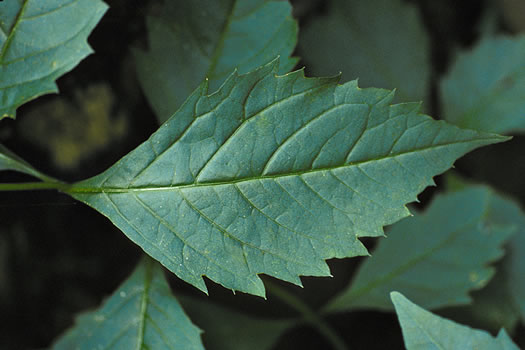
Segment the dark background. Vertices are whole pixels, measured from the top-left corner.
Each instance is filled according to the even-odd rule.
[[[141,254],[141,249],[130,241],[103,216],[66,196],[50,191],[34,192],[1,192],[0,200],[0,347],[4,349],[36,349],[46,347],[73,322],[74,315],[80,311],[96,307],[130,274]],[[17,120],[3,120],[0,124],[0,142],[45,173],[69,181],[80,180],[101,172],[143,141],[157,128],[157,122],[137,83],[130,51],[131,46],[145,47],[144,15],[154,1],[107,0],[110,9],[88,39],[96,53],[83,60],[76,69],[57,80],[62,95],[46,95],[19,108]],[[432,41],[432,62],[437,76],[447,70],[454,48],[471,46],[477,37],[477,25],[488,2],[475,0],[451,1],[413,0],[419,9]],[[468,155],[456,164],[458,171],[466,177],[488,183],[524,202],[525,198],[525,182],[522,177],[525,161],[523,137],[515,137],[513,141],[485,148]],[[329,321],[352,349],[403,349],[402,336],[395,314],[374,312],[356,312],[329,317]],[[361,258],[329,261],[334,278],[303,278],[304,290],[273,279],[315,307],[321,305],[348,283]],[[212,299],[240,310],[260,316],[279,317],[295,315],[294,311],[269,295],[268,301],[241,293],[235,296],[229,291],[207,280]],[[282,335],[276,349],[329,349],[328,345],[316,331],[305,327],[297,327]],[[307,26],[312,17],[322,15],[326,5],[323,0],[292,1],[300,27]],[[89,99],[95,103],[102,94],[107,101],[101,108],[105,119],[92,121],[78,101]],[[168,273],[171,285],[177,292],[200,295],[198,291]],[[65,152],[69,142],[79,137],[82,145],[65,160],[57,157],[56,151]],[[0,182],[19,181],[33,181],[30,177],[8,172],[0,173]],[[100,122],[99,132],[107,134],[103,140],[85,137],[87,127],[96,129]],[[439,117],[434,80],[430,114]],[[516,332],[519,345],[525,348],[525,331],[522,325]],[[436,189],[428,189],[420,196],[423,207]],[[61,98],[61,108],[71,113],[55,113],[57,98]],[[111,131],[110,126],[120,123],[120,132]],[[510,30],[510,25],[501,20],[502,30]],[[70,111],[77,111],[82,117],[76,120]],[[364,240],[368,247],[373,248],[374,240]],[[104,86],[99,89],[87,90],[87,86]],[[53,146],[49,146],[52,139],[56,141]]]

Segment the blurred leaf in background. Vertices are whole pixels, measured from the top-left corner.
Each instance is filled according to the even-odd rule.
[[[280,55],[280,73],[286,73],[294,67],[298,60],[290,56],[296,45],[298,26],[291,14],[291,5],[286,1],[256,0],[196,0],[192,1],[164,1],[160,7],[154,8],[147,18],[149,51],[134,50],[138,76],[144,92],[153,108],[160,123],[167,120],[206,77],[209,81],[210,93],[215,91],[236,68],[241,73],[246,73],[270,61]]]
[[[298,323],[297,320],[289,319],[268,319],[254,316],[228,309],[228,308],[214,303],[201,297],[200,298],[184,296],[178,296],[179,301],[194,323],[204,330],[203,336],[203,340],[207,350],[221,350],[225,349],[232,350],[267,350],[271,349],[281,335],[288,329]]]
[[[523,132],[525,128],[525,35],[515,37],[491,36],[484,37],[472,50],[461,52],[440,85],[440,90],[442,101],[444,119],[461,127],[497,133],[507,133]]]
[[[505,243],[505,256],[495,264],[496,274],[485,287],[472,293],[472,302],[468,305],[448,308],[441,311],[441,313],[460,322],[496,332],[503,327],[511,334],[521,319],[525,325],[525,280],[522,276],[525,276],[525,216],[518,203],[499,194],[498,196],[501,201],[499,206],[492,206],[492,210],[499,210],[497,216],[503,219],[506,224],[515,228],[517,232]],[[454,172],[448,172],[445,177],[448,192],[462,191],[473,186]]]
[[[513,302],[508,283],[506,273],[502,270],[507,258],[506,257],[496,265],[496,274],[485,287],[479,290],[475,291],[471,294],[472,300],[471,304],[467,305],[448,308],[440,310],[440,314],[461,323],[488,330],[492,332],[496,332],[501,328],[505,328],[509,334],[513,334],[513,331],[520,321],[520,313],[517,305]]]
[[[429,39],[416,7],[401,0],[380,0],[358,1],[332,0],[327,3],[327,13],[316,16],[301,29],[299,41],[299,53],[303,57],[309,74],[317,76],[333,75],[342,72],[342,80],[346,81],[358,78],[360,87],[396,88],[396,102],[428,101],[431,70]]]
[[[387,239],[381,240],[370,258],[366,259],[360,266],[355,277],[347,289],[328,305],[327,311],[341,311],[366,308],[391,310],[393,306],[389,302],[389,293],[393,290],[400,291],[427,309],[432,309],[446,306],[469,303],[471,299],[468,292],[485,286],[494,273],[494,269],[487,265],[503,255],[502,246],[517,229],[509,217],[525,220],[524,216],[516,204],[498,196],[485,186],[479,186],[436,197],[424,212],[405,219],[393,225],[388,232]]]
[[[504,268],[507,279],[507,285],[510,290],[510,293],[513,301],[520,313],[522,322],[525,326],[525,244],[525,220],[521,220],[520,227],[520,232],[510,241],[509,248],[508,257],[504,262]]]

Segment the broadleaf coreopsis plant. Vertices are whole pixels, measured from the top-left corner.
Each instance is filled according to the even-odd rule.
[[[0,192],[54,190],[91,207],[106,218],[144,252],[134,271],[97,309],[81,313],[62,335],[53,334],[52,349],[251,349],[312,348],[292,332],[313,326],[318,348],[347,349],[365,345],[352,343],[364,321],[363,312],[396,312],[401,329],[397,333],[407,349],[518,349],[525,320],[525,215],[517,203],[488,185],[474,184],[462,170],[440,177],[439,195],[426,192],[417,208],[418,196],[461,157],[480,147],[509,141],[515,132],[522,131],[525,118],[525,39],[489,33],[472,52],[461,53],[445,75],[433,66],[430,48],[433,44],[416,5],[400,1],[332,1],[318,8],[299,2],[260,0],[202,0],[185,2],[152,0],[144,4],[143,32],[127,48],[123,76],[132,73],[151,107],[149,118],[160,127],[100,174],[81,180],[66,181],[52,172],[36,170],[31,158],[15,154],[16,143],[0,144],[0,169],[10,176],[0,183]],[[92,51],[86,40],[109,7],[100,0],[7,0],[0,2],[0,129],[12,127],[17,109],[40,95],[58,91],[54,81],[72,69]],[[273,310],[284,304],[294,312],[271,315],[239,310],[215,295],[223,288],[260,297],[236,296],[238,309],[253,302]],[[338,278],[339,271],[349,276],[336,290],[325,293],[302,276]],[[306,77],[310,63],[315,73],[347,68],[343,76]],[[357,260],[361,263],[332,269],[332,259]],[[318,298],[300,297],[294,287],[303,286]],[[382,326],[369,330],[370,337],[381,338]],[[298,36],[298,16],[305,24],[304,36]],[[442,112],[444,121],[426,115]],[[383,343],[381,348],[395,348],[401,344]],[[298,55],[307,68],[297,69]],[[101,111],[86,105],[83,111]]]

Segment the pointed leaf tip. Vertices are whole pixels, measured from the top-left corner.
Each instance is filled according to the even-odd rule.
[[[400,293],[394,291],[390,293],[391,299],[394,305],[401,327],[405,344],[407,350],[439,349],[450,350],[520,350],[502,329],[496,338],[492,337],[488,332],[471,328],[433,314],[418,306],[410,301]]]

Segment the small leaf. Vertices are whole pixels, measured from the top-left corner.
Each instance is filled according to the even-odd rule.
[[[506,333],[503,328],[495,339],[488,333],[484,331],[471,328],[437,316],[414,304],[398,292],[392,292],[390,295],[400,322],[405,343],[407,350],[432,349],[455,350],[494,350],[498,349],[505,350],[519,350]]]
[[[197,1],[165,1],[158,16],[153,15],[147,18],[150,51],[135,50],[135,55],[139,80],[148,99],[161,123],[167,120],[205,78],[209,79],[210,90],[214,92],[236,68],[242,73],[250,71],[280,55],[282,64],[280,73],[285,73],[291,70],[299,59],[289,57],[294,49],[297,41],[297,23],[291,15],[291,5],[286,1],[252,0],[201,0]]]
[[[484,287],[495,271],[486,265],[503,255],[502,246],[517,229],[512,222],[508,222],[505,217],[507,210],[520,210],[515,204],[496,195],[486,187],[473,187],[453,193],[438,196],[424,213],[404,220],[392,226],[387,239],[381,241],[370,258],[363,262],[350,286],[328,305],[330,311],[339,311],[360,308],[369,308],[390,310],[393,306],[389,302],[389,293],[393,290],[398,290],[419,304],[428,309],[468,303],[472,301],[467,292]]]
[[[444,117],[448,121],[462,127],[483,131],[501,133],[521,132],[525,130],[525,36],[514,37],[501,37],[489,37],[480,41],[472,51],[460,54],[447,75],[440,84],[440,89],[443,103]]]
[[[74,68],[82,59],[92,52],[86,41],[89,34],[99,21],[107,9],[107,5],[99,0],[56,0],[52,1],[30,0],[11,0],[0,3],[0,120],[5,117],[15,117],[16,109],[24,103],[44,94],[58,91],[55,82],[57,78]]]
[[[203,338],[206,349],[211,350],[215,349],[220,350],[224,349],[233,350],[269,350],[286,330],[297,324],[297,321],[290,319],[268,319],[256,317],[236,311],[230,310],[224,307],[208,301],[191,297],[183,296],[179,296],[178,299],[191,318],[198,326],[204,330]]]
[[[44,181],[50,181],[54,182],[58,180],[56,180],[49,177],[40,172],[34,168],[29,164],[8,149],[4,146],[0,144],[0,171],[8,170],[21,172],[35,177]]]
[[[359,78],[360,85],[367,87],[371,86],[391,89],[397,88],[397,98],[401,101],[411,101],[426,100],[430,86],[430,60],[429,39],[416,8],[411,4],[401,0],[377,0],[359,1],[331,0],[325,15],[314,18],[302,28],[299,40],[300,53],[304,56],[309,72],[315,75],[325,75],[336,74],[343,70],[343,81]],[[334,42],[334,33],[338,34]]]
[[[206,85],[202,84],[168,122],[141,145],[102,174],[69,187],[69,194],[104,214],[133,241],[182,279],[205,291],[204,275],[228,288],[264,296],[264,287],[257,274],[263,273],[300,285],[299,275],[328,276],[329,270],[324,259],[366,255],[367,251],[358,238],[383,236],[382,227],[409,215],[406,203],[416,200],[416,195],[433,182],[432,177],[449,169],[455,159],[478,146],[504,141],[505,137],[460,129],[418,113],[419,104],[389,105],[393,97],[393,92],[377,89],[359,89],[355,81],[339,86],[336,78],[305,78],[301,70],[280,77],[274,76],[277,68],[274,62],[245,75],[232,74],[217,93],[207,96]]]
[[[80,315],[76,321],[76,325],[62,336],[53,347],[54,350],[68,349],[124,349],[147,349],[151,350],[176,349],[204,349],[200,339],[200,330],[192,324],[173,295],[164,277],[161,267],[155,262],[147,258],[142,260],[131,276],[110,296],[98,310]]]

